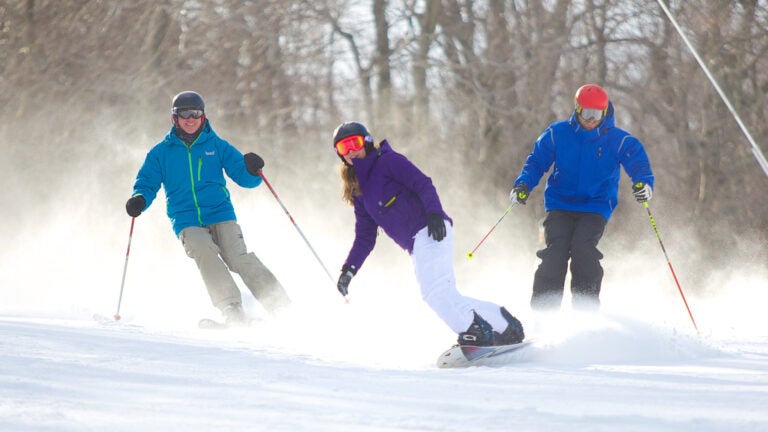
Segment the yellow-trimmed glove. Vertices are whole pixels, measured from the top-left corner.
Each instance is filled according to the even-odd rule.
[[[638,182],[633,185],[633,195],[638,202],[641,203],[648,201],[652,198],[653,191],[650,185],[646,183]]]
[[[521,183],[514,186],[510,194],[510,201],[514,202],[515,200],[521,204],[525,205],[527,200],[529,196],[529,186],[525,183]]]

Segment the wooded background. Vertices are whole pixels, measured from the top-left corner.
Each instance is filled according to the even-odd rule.
[[[616,124],[639,138],[647,148],[657,180],[652,206],[665,235],[676,240],[694,236],[700,241],[696,258],[677,248],[677,259],[711,262],[749,248],[745,258],[765,263],[768,237],[768,179],[753,156],[750,144],[655,0],[524,1],[520,0],[325,0],[191,1],[169,0],[0,0],[0,133],[4,171],[17,174],[5,179],[3,221],[16,220],[26,214],[52,211],[47,205],[54,196],[67,196],[74,207],[85,197],[114,197],[114,211],[121,211],[144,153],[170,128],[170,98],[179,91],[193,89],[204,95],[215,131],[246,152],[251,146],[266,157],[268,169],[281,174],[292,190],[323,182],[338,187],[338,179],[327,173],[338,161],[331,150],[331,130],[342,121],[357,120],[366,123],[376,139],[386,138],[434,179],[449,214],[486,208],[475,220],[477,240],[508,207],[507,194],[537,136],[550,122],[569,117],[577,87],[594,82],[606,88],[616,107]],[[667,3],[764,152],[768,133],[768,3],[754,0],[698,0]],[[610,235],[653,238],[645,211],[631,200],[629,181],[623,176],[621,206],[609,225]],[[526,208],[508,222],[526,242],[537,236],[535,224],[543,215],[543,181]],[[89,175],[88,187],[67,183],[75,172]]]

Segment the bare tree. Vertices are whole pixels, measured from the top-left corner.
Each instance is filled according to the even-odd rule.
[[[307,145],[308,137],[323,136],[339,121],[353,116],[385,134],[410,138],[401,142],[417,158],[437,151],[451,157],[428,161],[445,180],[453,177],[440,164],[460,167],[475,180],[473,191],[478,204],[504,199],[534,140],[549,122],[569,116],[573,108],[573,93],[579,85],[593,81],[606,87],[617,108],[617,123],[642,139],[652,157],[660,196],[674,201],[675,217],[689,222],[687,232],[706,233],[706,242],[730,245],[742,238],[767,238],[768,206],[763,198],[768,183],[740,129],[660,8],[644,0],[603,0],[530,2],[521,0],[317,0],[230,0],[195,2],[177,0],[95,1],[16,0],[0,2],[0,110],[7,120],[0,126],[6,166],[54,176],[70,169],[85,169],[88,160],[114,158],[113,167],[129,163],[116,156],[112,137],[94,136],[107,123],[121,139],[143,140],[142,130],[168,130],[168,103],[175,92],[192,88],[204,94],[211,105],[210,118],[245,135],[268,139],[270,151],[321,152],[327,148]],[[768,128],[768,4],[754,0],[667,2],[764,151]],[[37,185],[33,193],[42,199],[56,192]],[[44,170],[39,154],[58,161]],[[107,188],[113,179],[106,168],[99,168]]]

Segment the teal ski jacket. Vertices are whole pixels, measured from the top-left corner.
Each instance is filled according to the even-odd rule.
[[[262,183],[261,177],[252,175],[246,170],[243,154],[216,134],[206,119],[203,129],[197,139],[189,146],[176,135],[173,128],[164,138],[149,151],[137,175],[132,196],[142,195],[146,202],[145,210],[152,204],[162,184],[166,197],[167,214],[177,237],[184,228],[195,226],[207,226],[221,222],[237,220],[225,179],[224,173],[238,185],[248,188],[254,188]]]
[[[654,187],[654,178],[648,157],[641,142],[627,132],[615,126],[613,104],[609,103],[606,118],[597,128],[588,131],[581,127],[574,112],[569,120],[552,123],[538,138],[514,185],[526,183],[531,191],[537,186],[542,176],[554,165],[552,172],[547,180],[544,196],[545,211],[557,210],[596,213],[609,220],[618,203],[618,189],[622,166],[634,184],[640,181]]]

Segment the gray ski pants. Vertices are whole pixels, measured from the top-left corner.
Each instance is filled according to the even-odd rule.
[[[285,290],[266,266],[252,253],[247,251],[240,226],[234,220],[203,227],[188,227],[181,231],[179,237],[188,256],[194,259],[200,272],[209,295],[214,306],[221,310],[231,303],[242,303],[241,294],[230,272],[238,273],[248,289],[267,311],[273,312],[280,308],[288,305],[290,301]]]

